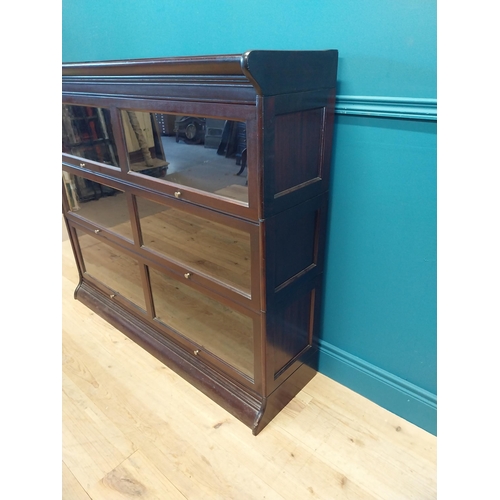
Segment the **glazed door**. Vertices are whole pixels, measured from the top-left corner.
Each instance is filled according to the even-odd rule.
[[[254,221],[258,220],[260,175],[259,164],[260,153],[255,106],[241,105],[213,105],[206,103],[182,103],[135,100],[117,100],[71,96],[63,104],[63,162],[84,169],[112,176],[169,196]]]

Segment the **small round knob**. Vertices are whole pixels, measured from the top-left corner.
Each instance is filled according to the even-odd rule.
[[[93,231],[97,234],[102,230],[98,229],[95,229],[95,231]]]
[[[192,273],[188,272],[184,274],[184,276],[187,280],[188,279],[192,276]]]
[[[117,294],[110,294],[110,298],[113,299],[116,295]]]
[[[201,350],[198,349],[194,350],[194,355],[198,355],[200,351]]]
[[[176,191],[175,190],[174,195],[176,198],[180,198],[182,193],[180,191]]]
[[[85,167],[85,163],[80,163],[80,167]]]

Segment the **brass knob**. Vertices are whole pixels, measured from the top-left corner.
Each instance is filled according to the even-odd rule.
[[[85,167],[85,163],[80,163],[80,167]]]
[[[180,198],[182,193],[180,191],[176,191],[175,190],[174,195],[176,198]]]
[[[98,229],[95,229],[95,231],[93,231],[97,234],[102,230]]]
[[[198,349],[194,350],[194,355],[198,355],[200,351],[201,350]]]
[[[110,298],[113,299],[116,295],[117,294],[110,294]]]
[[[184,274],[184,276],[187,280],[188,279],[192,276],[192,273],[188,272]]]

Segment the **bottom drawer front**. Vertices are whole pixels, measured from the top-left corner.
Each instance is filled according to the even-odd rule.
[[[186,338],[200,346],[201,350],[211,353],[240,372],[248,378],[254,381],[254,327],[252,318],[237,311],[152,268],[149,268],[150,281],[156,319]]]

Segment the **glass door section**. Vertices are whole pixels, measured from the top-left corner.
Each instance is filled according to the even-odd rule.
[[[133,237],[126,197],[122,191],[71,173],[63,171],[63,180],[67,197],[71,212],[89,221],[105,228],[132,241]]]
[[[146,310],[144,294],[138,261],[89,234],[76,230],[86,273],[118,294],[122,296],[144,311]]]
[[[204,211],[199,211],[200,215],[195,215],[182,210],[163,205],[140,197],[136,197],[143,246],[156,251],[175,261],[180,265],[190,268],[240,291],[250,297],[251,293],[251,280],[250,235],[247,231],[234,228],[201,216]]]
[[[110,166],[119,167],[116,145],[111,124],[111,119],[109,109],[87,106],[62,104],[62,152]]]
[[[233,367],[250,379],[254,379],[253,319],[197,291],[191,287],[172,278],[150,267],[149,272],[156,319],[176,331],[181,335],[199,345],[202,350],[209,352]]]
[[[215,194],[228,199],[237,201],[248,206],[246,126],[245,122],[207,118],[199,116],[174,115],[136,111],[122,110],[122,119],[129,160],[129,170],[145,175],[150,175],[175,184]]]

